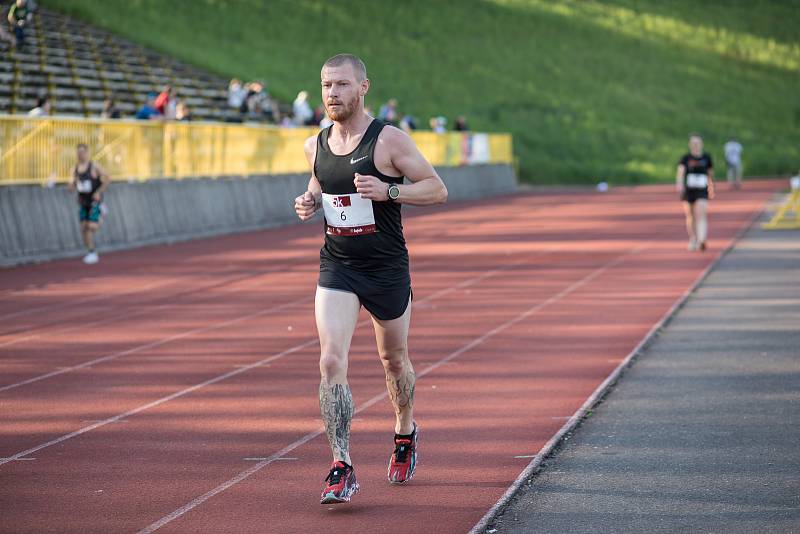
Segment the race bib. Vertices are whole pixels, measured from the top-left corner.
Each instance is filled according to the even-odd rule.
[[[92,193],[92,180],[78,180],[76,188],[79,193]]]
[[[689,173],[686,177],[686,184],[688,188],[693,188],[700,189],[708,187],[708,179],[706,174]]]
[[[361,197],[359,193],[340,195],[334,195],[322,193],[322,200],[326,222],[326,232],[331,235],[351,236],[368,234],[376,232],[372,201]]]

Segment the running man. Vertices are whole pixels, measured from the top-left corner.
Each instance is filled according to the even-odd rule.
[[[94,234],[100,228],[102,211],[102,196],[110,183],[108,175],[99,164],[90,161],[87,144],[80,143],[77,147],[77,162],[73,171],[73,178],[69,185],[70,191],[78,191],[79,219],[83,242],[87,249],[87,253],[82,260],[87,264],[94,264],[99,261],[99,257],[95,250],[94,241]]]
[[[737,190],[741,188],[742,174],[742,163],[741,156],[743,151],[743,147],[735,138],[731,138],[724,146],[724,151],[726,163],[727,179],[730,188]]]
[[[395,411],[394,446],[389,462],[388,477],[390,483],[403,483],[410,480],[416,469],[418,429],[413,417],[415,377],[407,346],[412,297],[408,257],[401,221],[401,204],[430,205],[444,203],[448,197],[446,187],[430,163],[424,158],[408,135],[369,116],[364,109],[364,99],[370,87],[364,63],[355,55],[341,54],[327,60],[321,70],[322,99],[333,124],[305,142],[305,150],[312,172],[307,191],[295,199],[295,210],[301,220],[308,220],[318,211],[323,211],[325,236],[320,255],[320,272],[315,301],[315,314],[321,349],[319,399],[322,416],[334,460],[321,496],[321,504],[347,502],[359,488],[350,457],[350,427],[355,408],[347,377],[349,348],[362,304],[371,315],[379,356],[384,367],[389,397]]]
[[[689,139],[689,152],[682,157],[677,167],[676,180],[676,186],[681,198],[686,218],[686,226],[689,238],[688,251],[706,250],[706,243],[708,227],[707,216],[707,205],[708,199],[714,199],[713,164],[710,155],[704,152],[702,138],[696,134],[692,134]]]

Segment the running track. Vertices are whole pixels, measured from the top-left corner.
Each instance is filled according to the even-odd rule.
[[[604,194],[529,194],[432,209],[406,209],[406,232],[411,252],[415,296],[410,349],[419,376],[416,405],[421,431],[420,468],[409,486],[391,487],[384,481],[394,421],[369,326],[362,321],[353,342],[350,375],[358,412],[353,427],[352,453],[362,490],[349,506],[321,507],[317,501],[330,459],[317,410],[318,353],[312,309],[320,234],[319,223],[105,255],[99,265],[87,267],[75,259],[0,271],[0,532],[294,532],[378,532],[401,527],[404,532],[466,532],[483,516],[530,460],[777,190],[778,182],[750,182],[743,193],[722,192],[712,204],[710,252],[687,254],[681,212],[671,186],[624,188]]]

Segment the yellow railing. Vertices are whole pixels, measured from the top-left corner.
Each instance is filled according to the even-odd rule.
[[[75,148],[78,143],[87,143],[93,158],[106,168],[113,179],[144,180],[159,178],[208,177],[305,172],[309,169],[303,151],[303,140],[319,131],[313,128],[279,128],[267,126],[214,123],[193,123],[67,118],[36,118],[0,115],[0,184],[46,184],[70,180],[75,160]],[[486,163],[513,163],[511,134],[446,133],[414,132],[413,137],[422,152],[434,165],[449,166]]]

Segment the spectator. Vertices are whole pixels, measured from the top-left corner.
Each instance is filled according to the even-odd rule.
[[[441,116],[438,117],[432,117],[429,122],[431,130],[436,133],[446,133],[446,118]]]
[[[397,125],[399,117],[397,110],[398,103],[396,99],[392,98],[380,108],[378,118],[381,120],[394,125]]]
[[[313,125],[320,125],[324,119],[326,115],[324,105],[321,104],[315,108],[314,111]]]
[[[724,152],[727,170],[727,180],[730,188],[739,190],[741,186],[742,176],[742,163],[741,156],[743,151],[743,147],[735,138],[731,138],[724,146]]]
[[[28,112],[28,115],[34,117],[46,116],[51,114],[51,103],[49,97],[41,96],[37,100],[36,106]]]
[[[170,86],[166,85],[158,95],[155,100],[154,105],[157,112],[161,115],[166,115],[166,109],[169,102],[172,90]]]
[[[271,105],[268,92],[266,91],[264,82],[260,81],[256,81],[249,83],[246,87],[247,91],[245,99],[240,108],[241,115],[247,114],[252,119],[258,120],[270,115],[273,111]]]
[[[175,112],[175,119],[179,121],[190,121],[191,119],[190,111],[186,103],[182,101],[178,101]]]
[[[156,95],[155,93],[149,93],[146,101],[136,114],[135,117],[136,119],[145,120],[149,120],[160,117],[155,105]]]
[[[405,115],[400,121],[399,126],[405,132],[409,133],[417,129],[417,124],[416,120],[413,116],[409,115]]]
[[[262,113],[262,118],[273,123],[279,123],[281,119],[281,112],[280,108],[279,103],[276,99],[270,97],[263,101],[261,113]]]
[[[164,115],[166,119],[171,120],[175,120],[177,113],[177,107],[180,101],[178,99],[176,90],[172,88],[169,93],[169,97],[166,105],[164,111]]]
[[[296,118],[292,114],[288,114],[283,116],[280,122],[280,126],[283,127],[290,128],[298,126]]]
[[[230,81],[228,89],[228,105],[230,108],[239,110],[241,107],[247,94],[247,90],[242,85],[241,81],[235,78]]]
[[[454,124],[454,130],[457,131],[468,131],[469,129],[466,120],[464,116],[459,116],[456,120]]]
[[[293,103],[294,124],[298,126],[311,125],[314,118],[314,112],[309,103],[308,102],[308,95],[307,91],[300,91]]]
[[[17,47],[22,47],[24,43],[25,28],[32,21],[32,11],[28,5],[26,0],[16,0],[10,7],[7,18],[9,23],[13,28],[15,33],[16,43]]]
[[[116,106],[116,102],[113,98],[109,98],[104,101],[103,111],[101,113],[101,118],[110,119],[117,119],[121,118],[121,114],[119,110]]]

